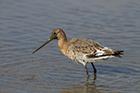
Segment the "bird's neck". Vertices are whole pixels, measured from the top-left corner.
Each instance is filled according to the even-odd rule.
[[[66,53],[68,46],[68,42],[67,38],[62,38],[58,40],[58,45],[61,52],[65,55],[66,55]]]

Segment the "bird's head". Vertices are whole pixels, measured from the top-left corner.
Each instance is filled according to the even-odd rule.
[[[48,40],[42,45],[38,48],[31,53],[33,53],[37,52],[37,51],[46,45],[50,42],[56,39],[59,40],[67,40],[65,32],[64,33],[63,29],[59,28],[54,28],[56,29],[53,29],[51,34]]]

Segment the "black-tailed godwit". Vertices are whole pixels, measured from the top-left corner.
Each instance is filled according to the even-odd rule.
[[[87,39],[80,39],[76,38],[74,39],[68,40],[64,31],[62,30],[64,29],[58,28],[54,28],[52,32],[50,37],[47,42],[46,42],[38,48],[32,52],[34,53],[38,51],[38,50],[50,42],[55,39],[58,40],[58,46],[61,52],[66,56],[72,60],[73,60],[78,63],[81,63],[85,68],[87,79],[89,78],[89,74],[88,72],[87,65],[89,62],[92,66],[94,71],[94,78],[93,78],[95,81],[96,77],[96,73],[97,71],[94,65],[94,62],[97,60],[105,59],[115,57],[120,57],[123,53],[123,51],[117,50],[112,49],[107,47],[102,46],[101,44],[93,40]]]

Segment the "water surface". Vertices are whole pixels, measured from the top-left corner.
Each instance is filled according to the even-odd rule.
[[[140,30],[140,0],[74,0],[1,0],[0,3],[0,92],[3,93],[95,93],[140,93],[140,56],[139,58],[140,52]],[[96,63],[97,72],[97,81],[93,84],[85,84],[84,75],[84,69],[82,65],[78,65],[62,55],[59,51],[57,47],[57,42],[55,41],[39,51],[38,53],[32,55],[32,51],[44,42],[46,41],[50,34],[52,29],[56,27],[60,27],[64,29],[67,34],[68,38],[77,37],[81,37],[94,39],[100,42],[104,45],[117,49],[122,49],[125,51],[125,55],[121,59],[117,58],[112,59]],[[92,68],[89,64],[89,71],[92,72]]]

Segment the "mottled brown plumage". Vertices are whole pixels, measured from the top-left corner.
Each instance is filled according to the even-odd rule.
[[[79,39],[75,38],[70,40],[68,40],[64,31],[62,30],[64,29],[58,28],[54,28],[52,32],[50,37],[48,41],[46,42],[40,47],[34,51],[32,52],[34,53],[47,44],[51,41],[55,39],[59,40],[58,41],[58,46],[60,50],[64,55],[78,63],[79,63],[83,64],[86,70],[87,75],[88,77],[87,63],[91,63],[92,66],[94,70],[94,81],[96,78],[96,69],[93,63],[97,60],[105,59],[117,56],[121,56],[123,53],[123,51],[117,51],[103,46],[99,43],[93,40],[89,39]]]

